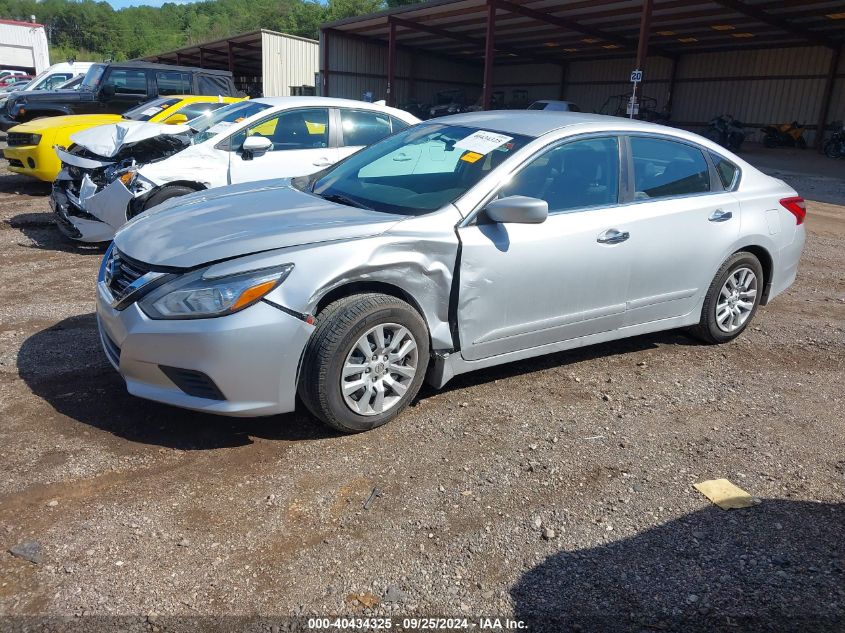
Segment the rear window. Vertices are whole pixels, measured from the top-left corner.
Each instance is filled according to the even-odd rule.
[[[353,110],[341,108],[340,112],[343,135],[343,142],[345,146],[365,146],[370,145],[391,134],[391,124],[389,115],[377,112],[360,110]]]
[[[631,137],[631,153],[633,158],[636,193],[636,199],[648,199],[705,193],[710,191],[709,167],[701,150],[686,144],[666,139],[642,137]]]
[[[160,71],[156,73],[156,78],[159,95],[170,95],[191,94],[191,87],[190,76],[188,73],[175,71]]]

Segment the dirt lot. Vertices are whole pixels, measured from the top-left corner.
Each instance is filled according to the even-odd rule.
[[[809,239],[798,281],[789,292],[758,313],[752,328],[732,344],[708,348],[675,331],[566,353],[460,377],[441,392],[425,390],[414,406],[389,426],[359,436],[337,436],[302,413],[266,419],[234,420],[190,413],[133,398],[102,355],[95,331],[93,284],[102,250],[64,242],[51,222],[45,188],[0,172],[0,630],[36,625],[24,615],[54,615],[104,628],[97,616],[122,616],[122,630],[192,630],[212,625],[183,618],[201,615],[245,617],[222,621],[228,629],[276,630],[274,616],[313,614],[499,615],[527,620],[534,630],[840,630],[845,619],[845,247],[845,181],[829,175],[791,173],[781,162],[771,168],[810,198]],[[691,487],[695,481],[726,476],[762,501],[750,510],[717,510]],[[14,556],[6,550],[31,540],[42,546],[38,565]]]

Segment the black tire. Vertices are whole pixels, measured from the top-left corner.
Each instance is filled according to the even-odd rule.
[[[197,191],[196,189],[182,185],[175,185],[173,186],[165,186],[152,194],[145,200],[142,211],[146,211],[172,198],[184,196]]]
[[[798,138],[796,142],[796,146],[798,149],[802,149],[802,150],[807,148],[807,143],[804,137],[803,136]]]
[[[392,296],[374,293],[353,295],[333,302],[320,312],[316,320],[316,328],[304,353],[298,387],[300,398],[313,415],[331,427],[345,433],[356,433],[366,431],[382,425],[399,415],[417,394],[423,382],[429,361],[429,333],[425,322],[418,312],[406,302]],[[342,369],[347,357],[359,338],[376,325],[394,323],[405,327],[413,336],[417,345],[417,363],[416,372],[400,400],[385,412],[373,415],[363,415],[352,410],[345,402],[340,386]]]
[[[739,251],[727,259],[716,274],[707,292],[703,305],[699,323],[690,329],[691,333],[699,339],[708,344],[719,344],[728,342],[739,336],[753,319],[759,306],[766,281],[763,272],[759,259],[751,253],[744,251]],[[750,314],[743,324],[732,332],[726,332],[719,328],[716,319],[716,305],[722,288],[732,273],[742,267],[749,268],[757,277],[757,289],[753,307]]]
[[[765,135],[763,142],[764,146],[768,148],[775,148],[779,146],[779,142],[777,138],[771,135]]]

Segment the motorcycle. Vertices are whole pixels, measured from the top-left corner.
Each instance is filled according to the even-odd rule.
[[[763,141],[764,145],[769,148],[784,147],[794,147],[800,149],[805,149],[807,145],[803,135],[805,130],[804,126],[795,121],[791,123],[766,126],[760,129],[765,135]]]
[[[842,122],[836,122],[837,131],[825,142],[823,149],[824,153],[827,157],[835,159],[840,158],[845,158],[845,126],[842,125]]]
[[[732,151],[738,152],[746,136],[742,123],[734,118],[730,115],[721,115],[713,118],[709,123],[704,135],[707,138]]]

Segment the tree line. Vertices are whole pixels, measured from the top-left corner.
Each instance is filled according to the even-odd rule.
[[[328,0],[323,3],[313,0],[208,0],[187,4],[165,3],[161,7],[141,6],[115,10],[107,2],[87,0],[0,0],[0,18],[27,21],[34,15],[37,22],[45,25],[50,46],[51,60],[55,62],[70,58],[82,61],[127,60],[262,28],[317,39],[321,23],[374,12],[389,7],[413,3],[419,0]]]

